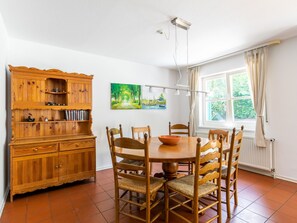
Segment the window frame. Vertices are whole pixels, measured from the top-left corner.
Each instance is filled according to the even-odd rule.
[[[244,66],[240,68],[234,69],[222,72],[220,72],[200,77],[200,81],[202,90],[206,92],[206,84],[208,80],[212,80],[217,79],[221,77],[225,78],[226,84],[226,94],[225,98],[220,99],[208,100],[205,94],[202,95],[199,108],[200,107],[199,111],[201,115],[199,119],[199,126],[203,128],[224,128],[229,129],[234,127],[239,128],[244,125],[246,130],[250,130],[254,131],[256,124],[256,117],[252,120],[236,120],[233,116],[234,112],[234,108],[233,103],[236,100],[249,99],[253,100],[251,91],[250,82],[248,84],[250,91],[250,96],[233,97],[232,92],[231,79],[232,75],[240,74],[245,72],[247,75],[247,70]],[[215,120],[213,121],[207,120],[207,101],[226,101],[226,120]]]

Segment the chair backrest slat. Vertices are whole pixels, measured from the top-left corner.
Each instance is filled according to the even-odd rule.
[[[188,121],[188,125],[182,124],[173,124],[172,126],[170,121],[169,124],[169,135],[185,135],[190,136],[190,124]]]

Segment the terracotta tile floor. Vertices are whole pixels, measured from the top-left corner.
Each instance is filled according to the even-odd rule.
[[[0,223],[84,223],[106,223],[113,222],[115,218],[113,196],[114,198],[114,190],[112,169],[97,171],[97,181],[88,180],[60,186],[21,195],[15,195],[13,203],[7,202],[4,208],[0,221]],[[239,205],[233,208],[233,215],[232,219],[226,220],[226,208],[224,204],[222,205],[223,211],[223,222],[247,222],[252,223],[265,222],[269,223],[278,222],[284,223],[297,222],[297,184],[275,179],[241,170],[239,174]],[[123,216],[120,222],[130,223],[138,222]],[[154,164],[154,172],[160,172],[161,166]],[[163,216],[155,222],[164,222],[164,216]],[[210,213],[206,213],[205,217],[200,218],[202,223],[205,218]],[[174,218],[170,222],[181,222]]]

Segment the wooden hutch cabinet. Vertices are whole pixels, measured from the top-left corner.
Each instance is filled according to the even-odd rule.
[[[11,116],[12,136],[10,144],[10,200],[13,201],[14,194],[20,194],[69,182],[91,178],[96,179],[96,142],[91,130],[92,124],[92,82],[93,76],[74,73],[66,73],[56,69],[46,70],[40,70],[35,68],[19,67],[9,66],[11,74]]]

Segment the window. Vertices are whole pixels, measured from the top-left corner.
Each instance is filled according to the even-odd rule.
[[[214,75],[210,75],[202,78],[202,84],[203,90],[209,92],[206,96],[203,97],[202,104],[202,125],[208,127],[216,126],[223,127],[238,127],[242,124],[249,128],[253,128],[255,126],[255,122],[256,114],[253,107],[250,89],[249,86],[249,81],[247,73],[245,69],[242,69],[234,71],[226,72]]]

